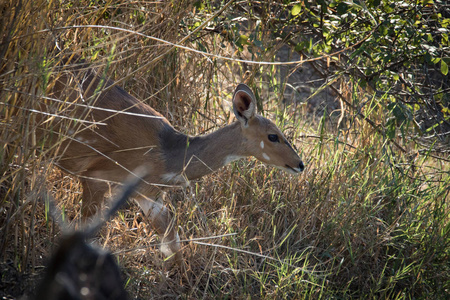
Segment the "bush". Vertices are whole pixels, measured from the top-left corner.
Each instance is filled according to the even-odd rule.
[[[80,188],[76,178],[63,173],[54,166],[58,140],[53,148],[44,146],[57,122],[74,122],[71,118],[61,121],[64,104],[47,97],[63,57],[80,56],[132,94],[161,112],[177,129],[190,134],[203,134],[231,121],[228,102],[237,82],[246,82],[254,89],[258,98],[258,109],[276,121],[300,150],[306,164],[305,174],[293,178],[251,160],[238,161],[185,189],[171,191],[169,195],[185,247],[186,270],[162,272],[163,261],[154,247],[157,243],[135,205],[125,208],[93,239],[114,253],[127,279],[126,290],[134,297],[145,298],[162,296],[253,298],[447,298],[450,290],[449,161],[449,80],[448,9],[444,1],[370,1],[364,2],[332,1],[195,2],[178,0],[161,2],[93,1],[22,1],[3,2],[0,78],[1,140],[0,222],[2,274],[1,295],[15,297],[33,293],[34,273],[42,274],[41,268],[60,234],[60,227],[49,218],[44,199],[47,191],[55,198],[68,223],[77,228],[80,209]],[[38,127],[49,131],[42,136],[35,135]],[[12,278],[21,278],[15,285]]]

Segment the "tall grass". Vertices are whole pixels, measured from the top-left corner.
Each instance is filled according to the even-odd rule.
[[[113,251],[126,278],[128,292],[134,297],[143,298],[183,297],[188,298],[306,298],[377,298],[399,299],[426,298],[445,299],[450,294],[450,235],[449,200],[450,182],[448,157],[439,159],[427,154],[418,155],[414,146],[408,145],[408,154],[399,153],[387,140],[364,121],[348,115],[338,131],[325,117],[316,122],[312,116],[299,115],[299,109],[284,107],[268,99],[280,99],[266,86],[278,86],[283,80],[275,67],[252,67],[248,76],[247,66],[213,60],[168,46],[128,31],[110,29],[118,27],[177,43],[187,35],[195,20],[194,8],[188,1],[159,2],[98,2],[6,1],[3,8],[1,55],[0,83],[1,141],[0,221],[2,277],[7,279],[22,274],[41,274],[41,268],[57,242],[61,230],[51,219],[42,200],[45,191],[50,191],[63,211],[67,223],[76,225],[80,217],[81,188],[76,179],[55,168],[52,164],[56,147],[46,148],[35,133],[37,126],[53,129],[57,118],[39,113],[43,108],[56,114],[61,111],[58,103],[45,98],[48,88],[57,72],[57,64],[63,56],[77,54],[89,60],[93,66],[106,73],[137,98],[142,99],[167,117],[178,129],[191,134],[206,133],[231,120],[227,104],[234,86],[246,75],[249,84],[259,87],[260,107],[283,128],[302,154],[307,169],[300,177],[290,176],[250,159],[237,162],[181,190],[171,190],[166,204],[173,209],[184,245],[185,271],[167,270],[155,246],[158,242],[135,204],[123,209],[93,241]],[[220,46],[218,39],[187,40],[190,47],[203,46],[207,51],[231,56],[230,48]],[[33,276],[1,289],[3,294],[18,297],[33,290]],[[361,88],[356,87],[348,91],[348,97],[360,97]],[[384,116],[381,110],[372,110],[370,116],[374,121]],[[274,54],[268,52],[263,59],[270,61]],[[105,26],[101,28],[82,28],[93,24]]]

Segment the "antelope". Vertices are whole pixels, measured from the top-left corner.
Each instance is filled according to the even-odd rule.
[[[213,172],[235,160],[252,156],[265,163],[279,168],[291,174],[298,174],[304,170],[304,163],[280,130],[272,121],[256,113],[256,96],[246,84],[238,84],[232,98],[232,105],[236,121],[209,134],[198,136],[189,136],[175,129],[167,119],[148,105],[143,103],[109,80],[100,78],[92,67],[84,73],[78,69],[74,72],[67,72],[55,81],[52,94],[57,97],[62,97],[80,119],[93,122],[79,124],[77,130],[67,130],[70,136],[62,144],[57,165],[64,171],[79,176],[82,187],[82,214],[85,219],[97,213],[111,184],[119,184],[125,182],[137,167],[145,169],[146,174],[141,180],[147,184],[141,185],[134,199],[140,207],[146,219],[160,237],[162,254],[167,257],[174,255],[177,260],[181,260],[180,247],[180,240],[169,211],[161,201],[161,192],[167,184],[179,186]],[[89,109],[84,104],[90,103]]]

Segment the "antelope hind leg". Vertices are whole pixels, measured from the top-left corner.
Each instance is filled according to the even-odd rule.
[[[105,193],[110,189],[107,183],[99,181],[86,179],[80,179],[82,186],[83,190],[82,199],[82,217],[83,221],[87,221],[91,217],[97,213],[101,208]]]

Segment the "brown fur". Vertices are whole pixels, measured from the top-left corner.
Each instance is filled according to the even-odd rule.
[[[111,81],[102,79],[92,70],[79,67],[74,69],[65,70],[55,82],[50,96],[66,101],[65,107],[70,109],[58,112],[83,120],[100,123],[95,125],[90,123],[74,122],[64,132],[62,127],[54,126],[53,131],[65,136],[59,152],[60,159],[56,162],[62,169],[79,176],[83,186],[83,214],[87,217],[97,212],[109,187],[108,183],[123,183],[138,168],[144,168],[146,172],[140,192],[141,196],[136,199],[158,233],[164,236],[163,241],[169,241],[169,253],[179,251],[176,231],[171,228],[171,217],[167,209],[159,203],[154,202],[162,185],[173,184],[181,184],[188,180],[199,178],[223,166],[230,161],[239,157],[254,156],[261,161],[278,167],[292,173],[297,173],[303,171],[303,164],[297,154],[286,140],[281,132],[271,121],[256,114],[256,98],[247,86],[241,84],[237,88],[233,98],[233,107],[237,121],[208,135],[196,137],[191,137],[175,130],[165,118],[153,109],[127,93]],[[278,135],[279,141],[274,143],[268,140],[268,135]],[[80,103],[85,106],[75,106]],[[88,105],[95,108],[84,107]]]

